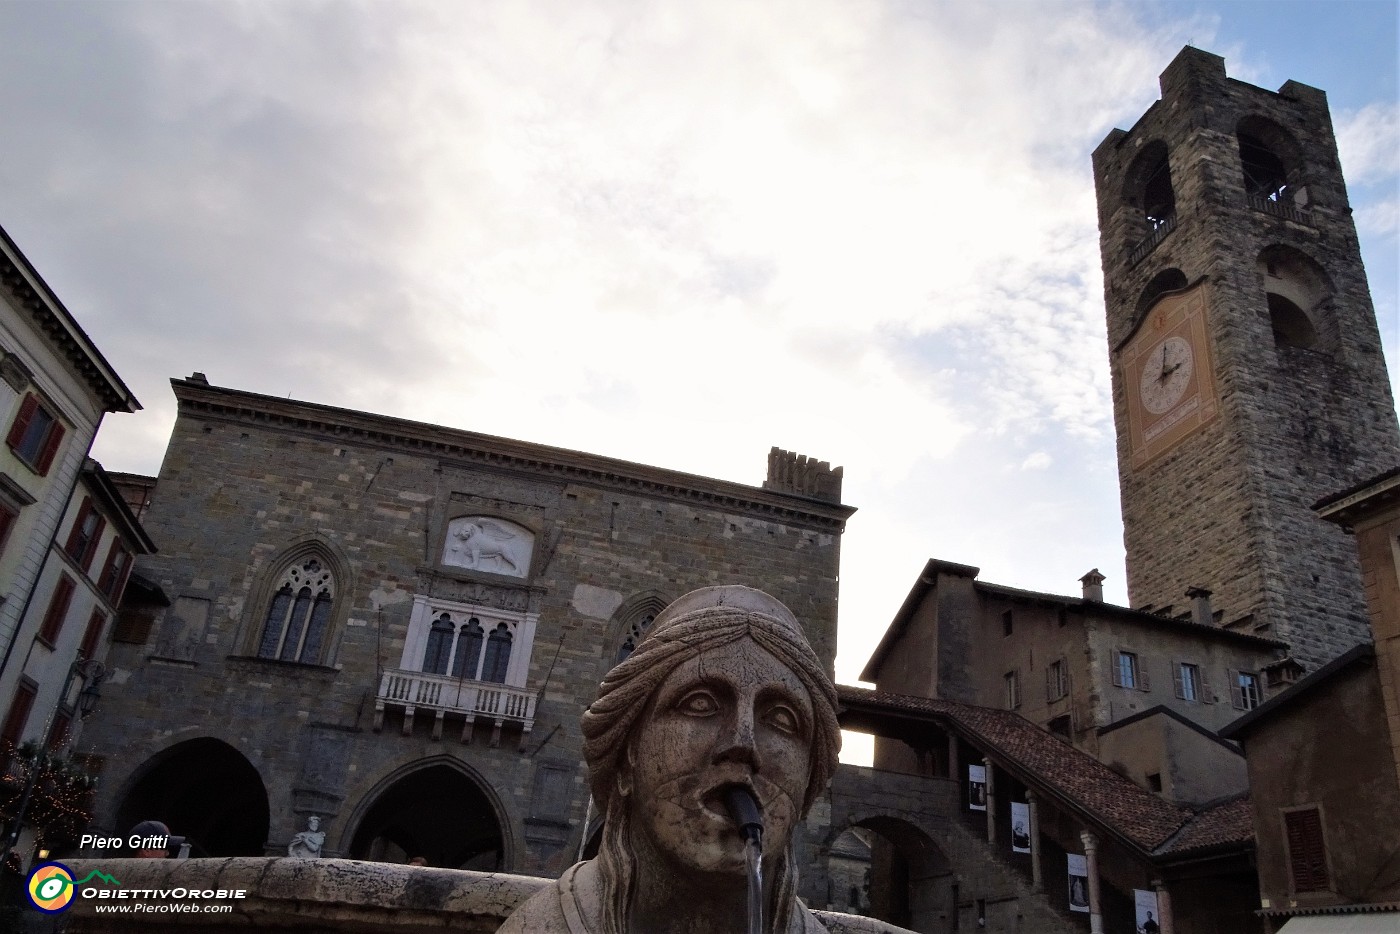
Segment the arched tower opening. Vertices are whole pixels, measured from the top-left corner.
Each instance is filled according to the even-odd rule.
[[[1327,277],[1319,265],[1301,252],[1291,247],[1276,245],[1261,250],[1257,262],[1275,346],[1330,352],[1336,336],[1328,306],[1332,290]]]
[[[1237,125],[1237,140],[1246,195],[1263,200],[1291,204],[1304,208],[1308,202],[1301,151],[1293,137],[1274,122],[1257,115],[1250,115],[1242,118]]]
[[[385,862],[405,863],[416,857],[424,858],[429,866],[490,871],[505,869],[505,839],[496,807],[481,785],[463,770],[443,761],[412,770],[379,790],[354,829],[348,853],[351,858]]]
[[[269,831],[269,804],[264,784],[257,770],[238,750],[221,740],[206,737],[184,741],[152,757],[139,770],[116,809],[116,833],[125,835],[132,826],[144,820],[158,820],[166,824],[174,835],[187,837],[194,856],[262,856]]]

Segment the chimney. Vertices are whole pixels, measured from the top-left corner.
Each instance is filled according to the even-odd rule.
[[[1103,583],[1106,578],[1095,567],[1079,579],[1083,588],[1083,599],[1087,601],[1103,603]]]
[[[1214,616],[1210,600],[1212,591],[1199,587],[1191,587],[1186,591],[1186,595],[1192,602],[1192,618],[1194,622],[1200,625],[1213,627],[1215,625]]]

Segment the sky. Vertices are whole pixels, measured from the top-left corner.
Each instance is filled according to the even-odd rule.
[[[983,581],[1076,595],[1081,574],[1099,567],[1109,601],[1127,603],[1091,151],[1113,127],[1129,128],[1158,95],[1158,75],[1187,43],[1224,56],[1230,76],[1274,90],[1290,78],[1327,90],[1392,376],[1400,370],[1400,105],[1397,101],[1397,2],[949,2],[854,0],[655,2],[11,2],[0,3],[0,221],[143,403],[142,413],[108,416],[93,452],[109,470],[156,474],[176,411],[167,380],[201,370],[216,385],[418,420],[760,485],[772,445],[844,466],[844,501],[858,508],[843,536],[838,680],[853,683],[928,557],[980,566]]]

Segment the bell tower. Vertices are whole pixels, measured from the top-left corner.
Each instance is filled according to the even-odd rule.
[[[1112,130],[1093,154],[1105,291],[1130,602],[1135,607],[1185,612],[1188,588],[1209,589],[1219,624],[1282,639],[1309,670],[1370,637],[1354,544],[1336,526],[1318,520],[1310,507],[1323,497],[1400,463],[1400,432],[1324,92],[1290,80],[1274,93],[1227,77],[1223,58],[1187,46],[1160,76],[1161,96],[1129,131]]]

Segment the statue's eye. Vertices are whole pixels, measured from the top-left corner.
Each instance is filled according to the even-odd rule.
[[[719,708],[717,701],[708,691],[698,690],[683,697],[675,707],[682,713],[693,716],[706,716],[716,713]]]
[[[800,730],[800,722],[796,712],[787,706],[779,704],[769,708],[764,715],[765,722],[776,729],[789,734],[797,734]]]

